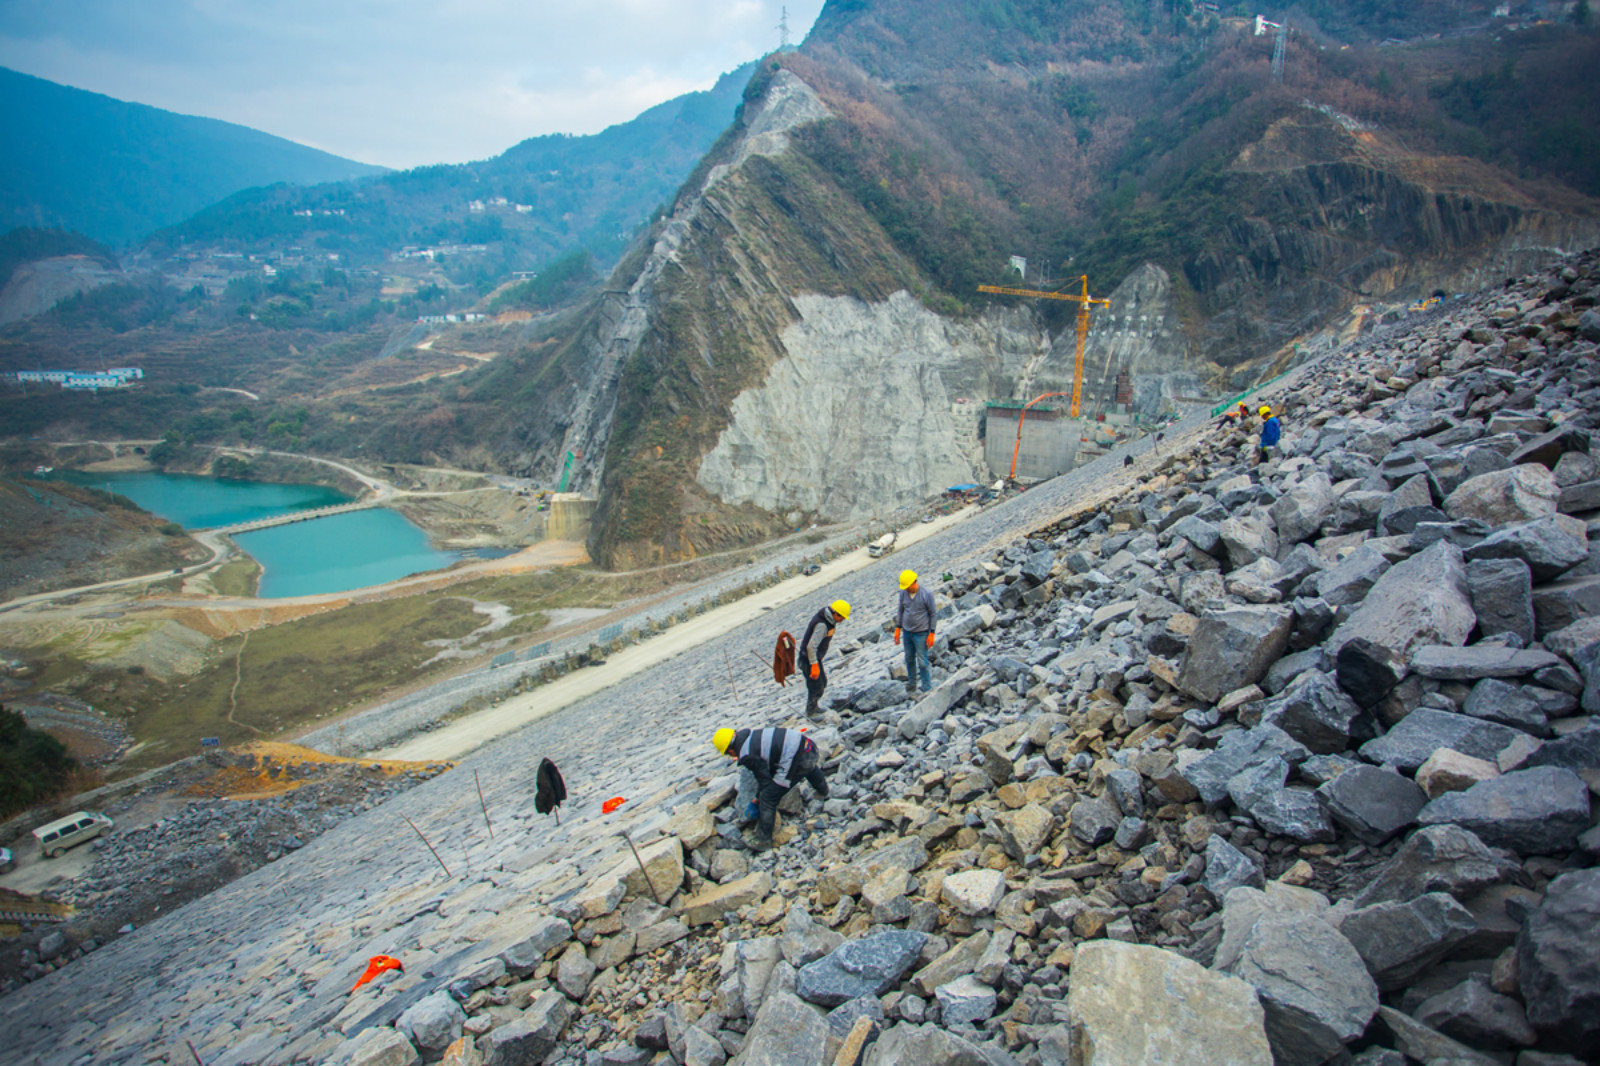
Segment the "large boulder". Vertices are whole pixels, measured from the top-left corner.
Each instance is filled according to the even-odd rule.
[[[996,1066],[995,1060],[983,1050],[959,1036],[931,1024],[919,1025],[902,1023],[887,1030],[867,1051],[864,1066]],[[741,1058],[738,1066],[746,1066]]]
[[[1466,551],[1465,558],[1470,561],[1516,559],[1528,565],[1537,584],[1550,581],[1588,559],[1588,546],[1584,522],[1566,515],[1552,514],[1535,520],[1500,529]]]
[[[1315,754],[1332,754],[1345,750],[1353,740],[1366,740],[1376,735],[1376,725],[1329,675],[1314,669],[1299,674],[1282,693],[1266,704],[1261,714],[1261,723],[1275,725]]]
[[[1475,976],[1425,1000],[1416,1008],[1415,1015],[1420,1022],[1475,1047],[1502,1049],[1532,1046],[1538,1037],[1528,1022],[1522,1005],[1512,998],[1496,992],[1482,976]]]
[[[1376,548],[1363,543],[1333,567],[1306,580],[1314,587],[1316,594],[1335,608],[1349,606],[1362,602],[1375,584],[1391,569],[1393,564]]]
[[[537,921],[529,930],[525,937],[503,951],[499,956],[505,966],[507,973],[516,978],[526,977],[536,969],[550,951],[570,940],[574,934],[571,925],[561,918],[547,917]]]
[[[1322,918],[1310,915],[1266,915],[1255,923],[1227,971],[1254,986],[1265,1010],[1265,1026],[1275,1062],[1281,1066],[1318,1066],[1341,1052],[1345,1045],[1361,1036],[1378,1007],[1378,990],[1352,943]]]
[[[1562,578],[1535,589],[1533,596],[1536,632],[1542,638],[1547,634],[1563,629],[1589,617],[1600,615],[1600,574]]]
[[[1412,672],[1427,678],[1443,681],[1474,681],[1488,677],[1502,678],[1524,676],[1559,665],[1559,659],[1550,652],[1538,649],[1521,649],[1485,644],[1477,644],[1467,647],[1429,645],[1415,648],[1410,666]]]
[[[1515,633],[1526,645],[1535,639],[1535,620],[1533,606],[1532,575],[1528,565],[1519,559],[1480,559],[1467,563],[1467,571],[1472,609],[1476,615],[1480,634],[1486,637],[1502,633]]]
[[[1067,1010],[1077,1064],[1084,1066],[1140,1066],[1163,1063],[1183,1063],[1189,1066],[1268,1066],[1273,1058],[1264,1027],[1264,1012],[1252,987],[1241,979],[1207,970],[1170,950],[1101,939],[1080,945],[1074,958]]]
[[[1477,682],[1463,703],[1462,710],[1467,715],[1505,725],[1539,737],[1549,737],[1550,731],[1545,706],[1536,694],[1536,689],[1490,677]]]
[[[1590,1054],[1600,1045],[1600,952],[1597,948],[1596,931],[1600,929],[1600,867],[1566,873],[1550,882],[1543,900],[1528,916],[1516,942],[1518,981],[1529,1021],[1552,1045]]]
[[[1278,553],[1279,543],[1277,535],[1270,522],[1261,514],[1228,517],[1219,524],[1219,532],[1231,567],[1236,569],[1246,566],[1262,557],[1274,558]]]
[[[1186,693],[1208,702],[1215,702],[1228,693],[1258,681],[1286,649],[1293,622],[1292,612],[1282,608],[1263,606],[1245,606],[1208,611],[1196,627],[1179,668],[1178,684]]]
[[[1224,899],[1233,889],[1241,887],[1262,888],[1264,881],[1263,871],[1253,861],[1219,835],[1212,834],[1207,841],[1205,857],[1205,867],[1202,884],[1218,900]]]
[[[1381,845],[1413,823],[1428,801],[1425,792],[1412,781],[1390,770],[1358,764],[1319,786],[1316,793],[1331,818],[1369,846]]]
[[[913,739],[923,734],[932,723],[941,719],[966,695],[970,688],[968,680],[963,677],[953,677],[941,683],[901,717],[895,728],[900,736],[906,739]]]
[[[1374,585],[1358,609],[1330,637],[1330,651],[1336,653],[1348,641],[1361,637],[1390,650],[1403,660],[1418,646],[1433,644],[1462,646],[1476,623],[1467,586],[1465,564],[1459,548],[1449,541],[1441,541],[1389,569]]]
[[[1539,464],[1522,464],[1508,469],[1492,471],[1470,478],[1453,491],[1444,502],[1444,509],[1453,518],[1478,518],[1496,527],[1530,520],[1556,512],[1560,496],[1560,488],[1550,470]]]
[[[826,869],[818,879],[818,901],[822,906],[831,907],[843,896],[859,895],[864,885],[884,870],[894,866],[913,874],[927,863],[929,858],[926,845],[920,837],[910,836],[893,841],[860,857],[851,863]]]
[[[426,1051],[442,1051],[461,1035],[466,1016],[459,1003],[446,991],[441,990],[423,998],[409,1007],[400,1015],[395,1024],[396,1029],[408,1036],[413,1044]]]
[[[1280,549],[1297,544],[1313,536],[1333,513],[1336,502],[1331,483],[1326,474],[1319,470],[1314,470],[1291,486],[1270,508],[1278,536]]]
[[[1355,946],[1380,990],[1387,991],[1405,987],[1477,930],[1477,923],[1470,912],[1447,893],[1434,891],[1409,900],[1380,902],[1349,914],[1339,925],[1340,932]]]
[[[1469,830],[1447,824],[1424,827],[1413,834],[1393,857],[1369,881],[1355,899],[1356,907],[1367,907],[1386,900],[1405,901],[1426,893],[1445,892],[1458,900],[1465,900],[1487,887],[1512,881],[1522,875],[1520,866],[1493,851]]]
[[[1182,768],[1181,776],[1198,791],[1204,802],[1215,804],[1227,797],[1229,784],[1237,775],[1249,767],[1278,758],[1293,766],[1312,755],[1309,749],[1275,726],[1261,725],[1249,730],[1235,730],[1226,734],[1212,752]]]
[[[1580,776],[1564,768],[1546,766],[1517,771],[1480,783],[1464,791],[1447,793],[1429,802],[1417,817],[1423,825],[1454,824],[1468,829],[1488,845],[1512,850],[1523,855],[1552,854],[1573,850],[1579,835],[1589,828],[1590,808],[1588,789]]]
[[[889,930],[846,943],[828,955],[801,968],[796,979],[795,992],[806,1001],[833,1008],[862,995],[881,995],[890,990],[917,961],[927,938],[927,934],[906,930]]]
[[[827,1060],[828,1028],[824,1016],[788,991],[779,990],[765,999],[745,1038],[743,1047],[735,1061],[741,1066],[824,1066]]]
[[[1411,712],[1387,733],[1362,745],[1359,750],[1362,757],[1372,762],[1396,767],[1404,771],[1415,771],[1439,748],[1447,747],[1476,758],[1494,761],[1498,754],[1524,733],[1502,725],[1462,714],[1423,707]]]
[[[697,893],[683,901],[683,920],[690,926],[708,924],[721,918],[723,914],[763,900],[772,890],[773,883],[771,875],[765,871],[758,871],[725,885],[706,885]]]
[[[990,869],[974,869],[951,874],[943,879],[940,895],[943,901],[968,916],[979,916],[991,912],[999,903],[1005,893],[1006,884],[1004,875],[998,871]]]

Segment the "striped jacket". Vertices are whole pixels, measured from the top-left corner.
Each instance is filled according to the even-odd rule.
[[[796,760],[801,754],[816,751],[813,742],[798,730],[777,727],[738,730],[730,745],[738,754],[738,765],[750,770],[759,781],[767,779],[783,787],[789,787],[794,783],[790,776],[794,770]]]

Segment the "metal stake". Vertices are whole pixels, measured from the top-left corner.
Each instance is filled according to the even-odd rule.
[[[494,840],[494,835],[491,822],[487,813],[486,805],[481,787],[481,783],[478,770],[475,767],[474,774],[475,782],[481,807],[491,839]]]
[[[659,905],[665,905],[665,901],[661,900],[647,871],[637,848],[626,831],[622,831],[622,835],[632,851],[644,879],[650,890],[652,896]]]
[[[410,826],[428,848],[445,872],[447,876],[453,876],[446,865],[428,840],[408,817],[401,815],[402,819]]]
[[[185,1042],[193,1057],[198,1066],[206,1066],[203,1062],[191,1040],[186,1039]]]

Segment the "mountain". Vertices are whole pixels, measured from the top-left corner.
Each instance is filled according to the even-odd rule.
[[[614,263],[655,209],[668,198],[731,120],[754,63],[723,75],[710,90],[684,94],[591,136],[551,135],[529,138],[491,159],[465,164],[421,167],[362,182],[343,182],[307,187],[283,186],[245,190],[156,235],[149,247],[154,254],[242,253],[265,257],[297,248],[336,254],[345,266],[381,265],[405,249],[456,245],[478,249],[453,258],[446,275],[456,284],[493,288],[511,271],[534,269],[580,246],[607,264]]]
[[[1127,374],[1128,410],[1147,418],[1230,392],[1421,297],[1494,283],[1549,254],[1600,240],[1596,157],[1600,120],[1579,88],[1600,54],[1600,38],[1585,28],[1495,18],[1486,3],[1338,7],[1340,38],[1293,14],[1280,79],[1271,70],[1276,35],[1196,8],[1034,0],[833,0],[800,51],[763,60],[734,129],[708,155],[639,253],[622,264],[590,312],[521,368],[540,388],[470,427],[496,464],[549,477],[567,452],[583,457],[572,480],[600,496],[591,555],[620,567],[690,556],[756,538],[805,518],[880,515],[957,483],[992,476],[981,461],[982,403],[1072,388],[1072,308],[981,297],[978,284],[1015,282],[1010,256],[1030,259],[1028,279],[1085,273],[1111,306],[1097,313],[1086,356],[1089,413],[1118,410],[1116,374]]]
[[[0,67],[0,142],[7,146],[0,156],[0,230],[24,226],[73,230],[114,246],[126,247],[159,228],[173,224],[243,188],[280,183],[308,184],[381,174],[384,169],[348,160],[232,123],[174,113],[81,90]]]

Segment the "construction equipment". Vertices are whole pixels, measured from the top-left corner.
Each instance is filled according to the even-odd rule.
[[[1087,276],[1080,276],[1082,294],[1064,293],[997,286],[980,285],[977,290],[984,293],[1052,299],[1079,303],[1076,330],[1075,361],[1070,416],[1078,419],[1080,411],[1083,375],[1084,348],[1089,325],[1089,311],[1092,305],[1109,306],[1110,300],[1090,297],[1087,290]],[[1021,423],[1019,418],[1019,442]]]
[[[1063,392],[1053,392],[1040,395],[1024,404],[1019,413],[1016,437],[1011,465],[1008,474],[1008,480],[1014,481],[1017,462],[1020,452],[1020,445],[1023,424],[1028,410],[1036,404],[1047,398],[1068,395]],[[1075,386],[1073,415],[1076,417],[1077,390]],[[1081,371],[1081,347],[1079,365]]]
[[[890,532],[873,541],[868,547],[869,558],[878,558],[892,551],[895,545],[897,537],[896,533]]]

